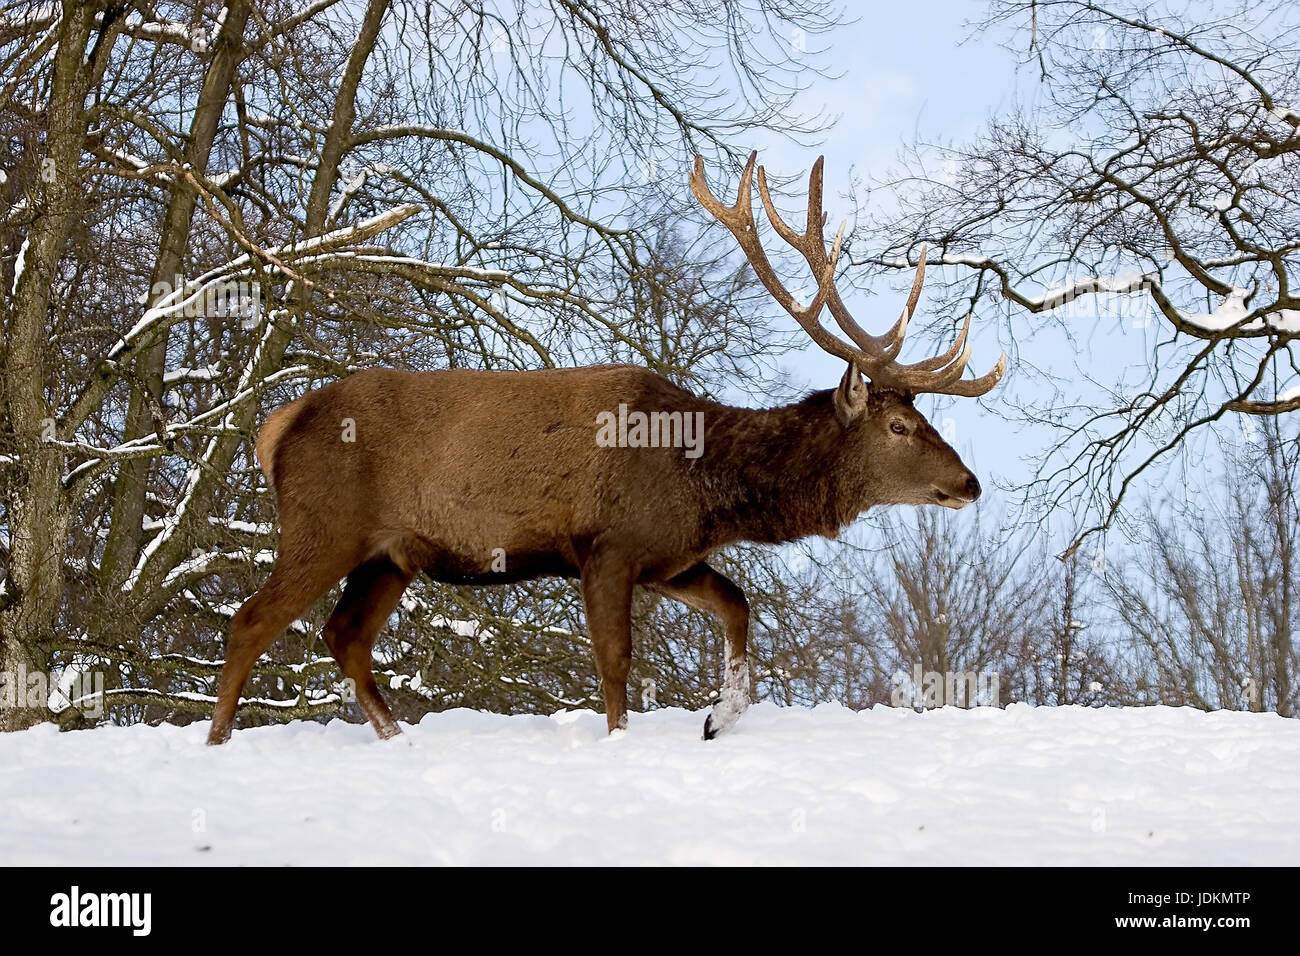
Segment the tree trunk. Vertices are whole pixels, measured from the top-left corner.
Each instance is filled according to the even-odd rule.
[[[94,5],[65,10],[56,51],[46,133],[46,155],[36,158],[32,205],[35,214],[29,229],[7,322],[8,355],[3,374],[5,416],[13,430],[21,486],[10,496],[10,556],[7,586],[9,601],[0,613],[0,669],[14,682],[22,671],[28,674],[47,672],[49,646],[55,634],[63,593],[63,554],[68,532],[69,504],[62,483],[65,455],[50,439],[57,437],[55,416],[45,397],[50,343],[48,318],[58,264],[81,211],[82,200],[79,167],[86,130],[85,100],[95,72],[93,62],[85,59],[95,13]],[[44,701],[34,707],[27,706],[26,687],[18,687],[16,695],[0,695],[0,730],[23,729],[48,717]],[[103,54],[104,30],[94,50]]]

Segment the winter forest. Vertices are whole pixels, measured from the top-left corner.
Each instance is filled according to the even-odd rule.
[[[800,371],[806,340],[685,185],[697,153],[728,203],[747,155],[761,143],[779,206],[797,212],[836,110],[808,109],[845,67],[836,32],[872,11],[802,0],[595,3],[584,0],[4,0],[0,8],[0,627],[0,729],[187,723],[210,718],[231,615],[265,581],[277,549],[276,505],[253,455],[253,438],[269,412],[313,388],[367,367],[521,369],[627,362],[651,368],[699,395],[752,407],[786,403],[837,380]],[[1010,371],[978,404],[979,430],[946,434],[987,485],[977,507],[873,510],[838,539],[729,547],[715,563],[750,596],[753,697],[781,705],[1163,705],[1295,715],[1300,701],[1297,480],[1300,476],[1300,25],[1294,5],[1268,2],[997,0],[969,6],[968,42],[989,46],[1025,95],[987,108],[979,131],[957,138],[916,125],[897,129],[881,163],[825,150],[838,184],[824,200],[833,224],[848,219],[836,277],[872,333],[892,323],[924,243],[931,270],[908,344],[918,358],[947,346],[968,313],[979,372],[1006,350]],[[379,639],[372,666],[399,720],[460,707],[513,715],[602,708],[579,587],[559,578],[489,589],[415,579]],[[705,709],[716,696],[723,667],[722,629],[713,618],[648,592],[636,593],[630,710]],[[338,591],[321,601],[255,666],[239,726],[363,717],[319,635]],[[921,692],[929,673],[996,675],[957,700]],[[816,286],[764,225],[764,237],[791,289]],[[916,405],[936,425],[977,401],[939,396]]]

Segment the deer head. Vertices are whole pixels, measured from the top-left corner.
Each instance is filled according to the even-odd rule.
[[[703,158],[697,155],[689,186],[702,207],[731,231],[764,287],[821,349],[849,363],[832,399],[839,428],[842,456],[869,504],[937,504],[957,510],[980,496],[980,484],[957,454],[912,404],[916,395],[926,393],[980,397],[996,385],[1007,368],[1005,352],[991,371],[976,379],[962,379],[970,355],[968,314],[954,344],[940,355],[907,365],[896,361],[924,282],[926,251],[922,247],[912,288],[901,314],[888,332],[874,336],[863,329],[846,308],[833,282],[845,226],[842,222],[828,254],[823,232],[827,217],[822,210],[822,157],[818,158],[810,174],[806,225],[803,233],[796,232],[778,213],[771,199],[763,167],[757,167],[759,193],[769,221],[779,237],[802,255],[819,284],[811,303],[801,306],[776,276],[758,238],[753,212],[751,188],[757,153],[751,153],[742,174],[735,206],[725,206],[705,185]],[[849,342],[825,328],[819,319],[826,308]]]

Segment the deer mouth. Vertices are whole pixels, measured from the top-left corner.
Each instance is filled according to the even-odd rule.
[[[973,499],[962,497],[953,496],[934,488],[934,502],[941,506],[955,510],[958,510],[970,504]]]

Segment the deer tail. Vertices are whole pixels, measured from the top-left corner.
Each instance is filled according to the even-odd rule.
[[[258,433],[255,442],[255,450],[258,461],[270,487],[275,489],[275,457],[280,443],[286,431],[298,414],[298,402],[293,402],[276,410],[270,414]]]

